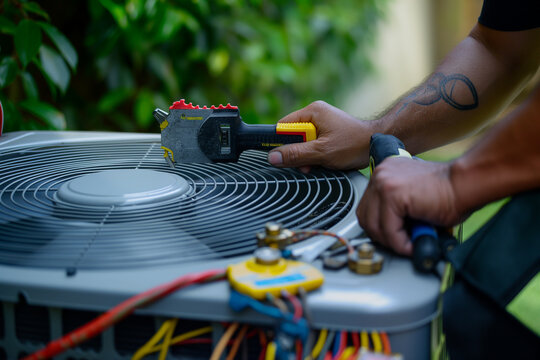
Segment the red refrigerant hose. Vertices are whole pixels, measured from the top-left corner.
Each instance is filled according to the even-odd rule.
[[[48,359],[61,353],[99,334],[111,326],[122,320],[134,312],[136,309],[147,306],[179,289],[193,284],[206,282],[223,279],[226,273],[222,268],[218,270],[211,270],[195,274],[190,274],[182,276],[168,283],[163,284],[132,297],[123,302],[86,324],[60,338],[50,342],[47,346],[36,352],[22,359],[24,360],[37,360]]]

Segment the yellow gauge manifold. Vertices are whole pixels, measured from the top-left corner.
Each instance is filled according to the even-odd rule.
[[[249,259],[241,263],[230,265],[227,269],[227,273],[228,279],[232,287],[239,292],[260,300],[265,299],[267,292],[278,297],[283,289],[292,294],[296,294],[301,286],[307,291],[313,290],[319,288],[324,281],[324,277],[318,269],[307,263],[282,258],[281,253],[278,249],[267,247],[261,247],[255,251],[255,257]]]

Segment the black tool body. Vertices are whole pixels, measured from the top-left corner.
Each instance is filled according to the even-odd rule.
[[[198,141],[201,151],[211,160],[215,162],[222,162],[237,161],[242,152],[249,149],[260,150],[268,150],[286,144],[304,142],[302,135],[280,134],[276,133],[276,124],[249,125],[243,122],[237,110],[229,110],[225,111],[214,110],[214,113],[205,120],[200,129],[198,135]]]
[[[426,273],[433,270],[441,258],[442,254],[441,247],[439,243],[437,231],[432,225],[424,222],[412,219],[408,219],[410,230],[410,237],[413,244],[413,265],[418,271]],[[375,167],[388,157],[406,157],[411,158],[411,155],[406,151],[403,143],[397,138],[391,135],[381,134],[377,133],[372,135],[370,142],[370,165],[371,173],[373,173]]]

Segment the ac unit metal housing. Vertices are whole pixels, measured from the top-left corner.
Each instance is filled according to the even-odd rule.
[[[362,235],[354,212],[368,180],[359,173],[317,169],[306,175],[294,169],[276,169],[267,164],[265,154],[254,151],[245,152],[237,164],[184,164],[171,169],[163,158],[159,134],[127,134],[88,132],[14,132],[0,136],[0,358],[12,359],[35,350],[47,342],[80,325],[131,296],[187,273],[218,268],[246,259],[256,247],[255,232],[261,231],[267,221],[276,221],[291,229],[325,229],[351,239]],[[315,329],[387,331],[394,351],[404,354],[406,359],[429,359],[431,324],[438,316],[439,282],[436,278],[415,273],[409,260],[381,250],[385,256],[383,271],[375,275],[356,275],[345,269],[334,271],[324,270],[325,284],[308,295],[308,307]],[[152,335],[162,320],[171,317],[183,318],[185,322],[210,322],[219,333],[221,321],[238,321],[269,327],[273,321],[253,311],[237,313],[228,308],[229,286],[225,281],[186,288],[144,309],[85,345],[68,351],[57,358],[122,359]],[[110,196],[100,182],[113,182],[116,173],[132,198],[122,203],[92,200],[94,194]],[[295,254],[309,257],[313,249],[334,241],[324,237],[316,237],[294,247]],[[198,353],[176,353],[177,358],[203,358],[209,355],[200,347]],[[84,181],[97,182],[87,195]],[[313,265],[323,268],[319,259]]]

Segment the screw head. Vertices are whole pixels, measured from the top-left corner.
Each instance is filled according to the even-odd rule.
[[[265,224],[265,230],[256,234],[256,237],[258,241],[258,246],[261,247],[268,246],[283,249],[291,243],[293,235],[291,231],[282,227],[282,224],[275,222],[269,222]]]
[[[381,271],[384,259],[382,255],[376,252],[375,253],[375,248],[372,244],[368,243],[362,243],[358,248],[357,253],[351,253],[348,258],[348,263],[350,270],[358,274],[368,275],[375,274]]]
[[[265,230],[267,235],[276,236],[280,235],[282,226],[280,223],[272,222],[268,222],[265,226]]]
[[[275,248],[267,247],[261,247],[256,249],[254,253],[256,263],[263,265],[273,265],[278,263],[281,258],[281,251]]]
[[[375,249],[373,245],[369,243],[362,243],[358,248],[358,257],[362,259],[372,259],[374,254]]]

